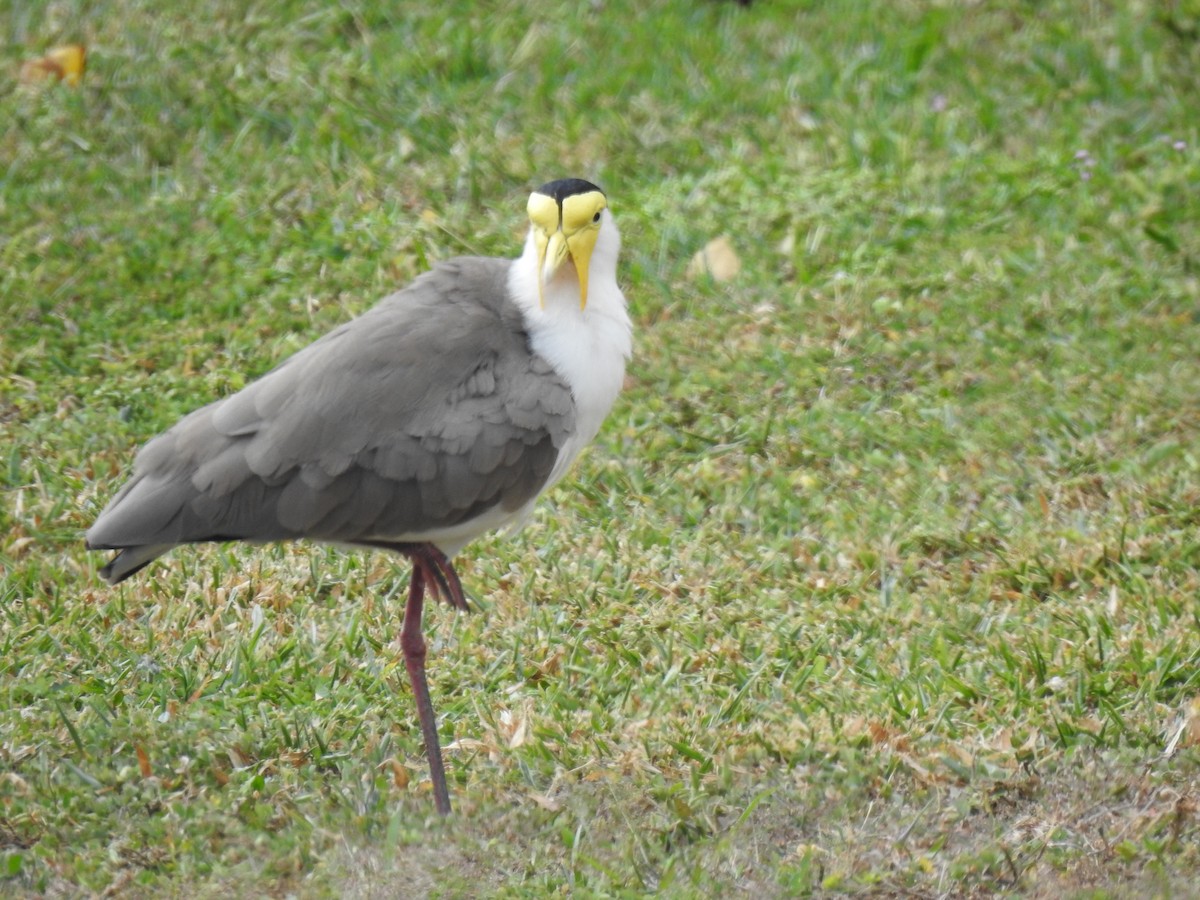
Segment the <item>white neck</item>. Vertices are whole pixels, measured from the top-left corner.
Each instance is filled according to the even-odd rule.
[[[603,210],[604,219],[590,260],[587,306],[580,310],[580,287],[572,265],[564,264],[556,277],[546,284],[539,304],[537,249],[531,230],[520,258],[510,267],[509,293],[522,310],[534,352],[546,359],[570,386],[576,405],[576,429],[562,449],[550,477],[550,484],[559,479],[582,448],[594,437],[620,391],[624,378],[624,367],[631,354],[631,325],[624,297],[615,278],[621,239],[608,210]]]

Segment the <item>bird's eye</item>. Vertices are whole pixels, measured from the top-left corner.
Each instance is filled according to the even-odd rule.
[[[601,218],[601,214],[598,210],[593,217],[592,222],[596,223],[600,222]]]

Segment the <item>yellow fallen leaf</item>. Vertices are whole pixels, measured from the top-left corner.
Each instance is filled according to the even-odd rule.
[[[693,280],[705,274],[720,282],[729,281],[737,275],[741,267],[740,259],[734,249],[730,238],[725,234],[709,241],[704,248],[695,254],[689,264],[687,271],[688,278]]]
[[[78,86],[84,73],[86,65],[86,48],[81,44],[72,44],[52,49],[46,57],[60,66],[62,73],[62,80],[72,87]]]
[[[81,44],[70,44],[51,49],[41,58],[24,62],[19,73],[19,82],[26,84],[34,84],[49,81],[63,81],[69,86],[74,87],[79,85],[86,67],[86,48]]]

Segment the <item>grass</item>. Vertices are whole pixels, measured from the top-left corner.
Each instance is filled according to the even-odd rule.
[[[371,4],[213,0],[194,13],[138,0],[31,2],[0,9],[0,449],[0,894],[62,896],[644,896],[1192,896],[1200,854],[1200,515],[1200,273],[1199,9],[1195,3],[759,3],[675,2]],[[303,545],[182,550],[118,590],[103,587],[81,534],[120,482],[136,446],[192,408],[227,393],[440,259],[464,252],[515,254],[528,189],[567,173],[606,187],[625,237],[623,275],[638,334],[628,385],[598,441],[517,540],[484,539],[459,558],[479,614],[428,613],[432,685],[458,814],[437,820],[396,638],[406,576],[390,558]],[[89,70],[80,89],[18,87],[19,62],[77,38],[89,44]],[[686,276],[690,256],[723,232],[741,255],[742,273],[728,284]]]

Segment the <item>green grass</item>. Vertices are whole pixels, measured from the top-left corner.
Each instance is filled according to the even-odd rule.
[[[140,0],[28,2],[0,8],[0,629],[0,894],[146,896],[735,896],[1192,896],[1200,858],[1200,194],[1200,8],[1194,3],[760,3],[674,2],[381,4],[213,0],[194,13]],[[432,681],[457,815],[437,820],[397,638],[406,572],[385,556],[308,546],[183,549],[117,590],[103,586],[81,534],[120,483],[136,446],[192,408],[230,391],[439,260],[463,252],[515,254],[529,188],[576,173],[604,185],[625,237],[622,274],[638,332],[628,385],[599,439],[516,540],[481,540],[459,558],[479,614],[427,613]],[[77,38],[90,46],[81,89],[18,87],[19,62]],[[744,265],[732,283],[687,278],[692,253],[728,233]]]

